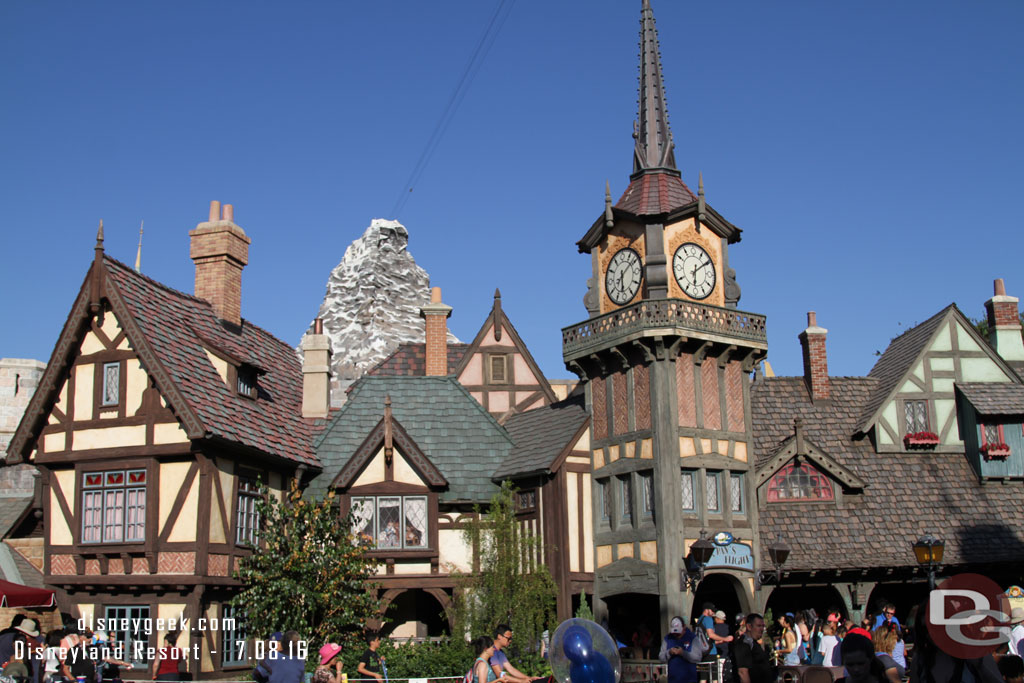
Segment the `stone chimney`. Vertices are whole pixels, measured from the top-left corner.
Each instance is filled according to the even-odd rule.
[[[1002,358],[1007,361],[1024,361],[1024,340],[1022,340],[1022,328],[1019,317],[1018,305],[1019,299],[1006,295],[1004,280],[1002,278],[994,280],[994,296],[989,300],[985,302],[989,332],[989,340],[991,345]]]
[[[196,266],[195,281],[195,295],[210,302],[216,315],[220,318],[236,325],[240,325],[241,275],[242,269],[247,263],[250,240],[241,228],[233,222],[233,206],[226,203],[221,210],[220,201],[211,201],[209,220],[198,224],[189,234],[191,238],[190,255]]]
[[[812,311],[807,313],[808,327],[799,336],[803,350],[804,375],[812,401],[826,400],[830,398],[830,390],[827,363],[826,344],[827,330],[817,326],[816,313]]]
[[[329,336],[324,333],[322,318],[315,318],[312,333],[306,335],[302,341],[303,361],[302,365],[303,383],[302,418],[327,418],[330,406],[331,348]]]
[[[426,333],[425,354],[425,375],[430,376],[444,376],[448,375],[447,358],[447,325],[446,321],[453,309],[449,306],[442,303],[440,287],[432,287],[431,292],[431,302],[420,309],[420,314],[425,320]]]

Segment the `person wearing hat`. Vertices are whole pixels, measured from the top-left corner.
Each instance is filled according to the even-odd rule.
[[[677,616],[670,621],[670,632],[664,639],[658,659],[668,664],[668,683],[698,683],[696,663],[688,660],[685,654],[689,652],[695,636],[693,632],[686,628],[681,618]]]
[[[276,631],[267,638],[268,648],[267,658],[263,659],[254,669],[252,673],[253,680],[257,683],[268,683],[272,666],[271,661],[276,660],[280,648],[280,644],[284,634],[280,631]]]
[[[273,664],[268,683],[300,683],[304,679],[305,667],[305,659],[299,655],[301,650],[300,645],[300,637],[297,631],[289,630],[284,633],[281,643],[281,655]],[[339,645],[335,654],[341,650]]]
[[[321,647],[319,652],[321,661],[320,665],[314,673],[313,680],[317,683],[342,683],[342,662],[338,655],[342,650],[341,644],[333,643],[327,643]]]
[[[717,646],[720,644],[732,643],[733,637],[726,632],[725,636],[720,635],[716,632],[715,625],[715,616],[716,610],[713,603],[707,602],[702,605],[702,615],[699,622],[699,628],[703,628],[711,646],[704,660],[714,660],[721,653]],[[723,623],[724,621],[724,611],[723,613]]]
[[[14,656],[16,643],[24,641],[27,647],[31,644],[28,639],[40,636],[37,622],[23,614],[17,614],[13,617],[9,627],[0,632],[0,669]],[[34,658],[28,658],[30,669]]]
[[[1024,652],[1021,650],[1024,649],[1024,608],[1018,607],[1014,607],[1011,612],[1011,616],[1010,620],[1012,628],[1009,636],[1008,649],[1009,653],[1020,657],[1024,657]]]

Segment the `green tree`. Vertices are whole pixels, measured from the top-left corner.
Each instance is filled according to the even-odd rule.
[[[580,603],[575,614],[575,618],[585,619],[592,621],[594,620],[594,616],[586,598],[585,592],[581,590],[580,597]]]
[[[516,634],[510,649],[517,668],[527,673],[542,674],[545,666],[539,655],[539,644],[543,631],[552,627],[557,589],[548,568],[539,560],[543,557],[541,539],[517,518],[515,507],[516,492],[511,483],[505,482],[492,499],[485,514],[477,508],[478,517],[469,523],[464,531],[466,545],[473,549],[475,573],[459,577],[455,599],[456,633],[473,636],[491,635],[498,624],[508,624]]]
[[[256,507],[259,514],[259,549],[241,562],[234,576],[246,586],[231,603],[245,612],[248,634],[255,635],[294,629],[308,642],[310,652],[315,653],[324,642],[338,642],[348,649],[361,649],[360,638],[366,623],[377,616],[379,606],[371,580],[376,564],[365,555],[363,546],[353,542],[350,518],[339,519],[333,500],[333,492],[320,501],[305,500],[295,483],[281,501],[264,487]]]

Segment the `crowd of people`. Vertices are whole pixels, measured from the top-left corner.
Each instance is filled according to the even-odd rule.
[[[813,610],[784,613],[776,618],[774,626],[767,624],[760,613],[740,617],[734,630],[727,625],[725,614],[709,603],[704,605],[691,630],[679,616],[671,620],[669,634],[664,638],[659,658],[668,664],[668,683],[698,683],[698,663],[712,663],[711,669],[721,669],[724,681],[742,683],[775,683],[781,666],[820,666],[842,668],[842,683],[899,683],[908,679],[912,683],[1024,683],[1024,609],[1013,609],[1011,638],[992,655],[967,660],[954,658],[936,646],[929,635],[923,609],[918,610],[913,625],[909,630],[897,619],[895,605],[886,602],[878,614],[867,616],[859,625],[833,611],[821,619]]]
[[[14,615],[9,626],[0,632],[0,668],[3,676],[18,683],[62,683],[72,681],[120,683],[121,668],[132,665],[123,660],[124,654],[116,633],[68,628],[54,629],[42,634],[38,621],[23,614]],[[154,678],[158,666],[154,663]]]

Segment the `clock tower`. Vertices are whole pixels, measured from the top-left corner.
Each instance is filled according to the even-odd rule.
[[[740,241],[740,230],[706,203],[702,180],[695,195],[683,181],[676,163],[665,98],[657,34],[649,0],[642,0],[638,119],[634,125],[633,170],[628,188],[614,205],[607,185],[604,212],[578,243],[579,250],[591,255],[593,272],[584,301],[590,318],[563,329],[563,359],[585,383],[591,424],[596,614],[645,611],[649,623],[659,623],[664,634],[673,615],[690,616],[695,594],[702,600],[732,591],[739,611],[755,608],[755,572],[759,552],[750,409],[749,378],[755,364],[766,355],[765,317],[736,309],[741,294],[728,260],[728,247]],[[703,530],[716,547],[699,587],[686,579],[699,568],[687,554]]]

